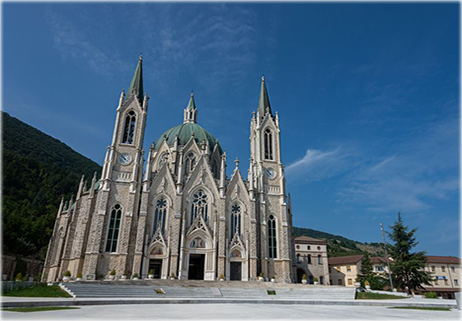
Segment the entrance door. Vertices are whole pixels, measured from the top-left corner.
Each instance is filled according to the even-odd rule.
[[[193,280],[204,280],[205,254],[190,254],[189,263],[188,275],[188,279]]]
[[[160,259],[150,259],[149,264],[149,271],[152,270],[153,270],[154,277],[155,279],[159,279],[161,278],[162,268],[162,260]]]
[[[240,281],[241,279],[242,274],[241,271],[242,263],[240,262],[230,262],[230,279],[231,281],[235,280]]]

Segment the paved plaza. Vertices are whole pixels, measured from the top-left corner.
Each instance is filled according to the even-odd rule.
[[[284,320],[288,319],[307,320],[345,319],[366,320],[381,320],[400,319],[423,320],[456,320],[461,318],[461,312],[454,309],[450,311],[435,311],[413,310],[393,309],[385,307],[353,306],[300,305],[217,304],[183,304],[179,305],[169,304],[157,304],[153,305],[145,304],[144,305],[96,306],[83,306],[75,310],[67,310],[24,313],[2,311],[2,318],[6,320],[74,320],[92,319],[113,320],[127,320],[150,319],[160,320],[164,319],[171,320],[181,319],[212,320],[220,319],[231,320]]]

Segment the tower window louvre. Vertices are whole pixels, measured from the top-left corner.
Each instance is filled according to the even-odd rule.
[[[122,210],[121,206],[117,203],[113,208],[111,212],[107,242],[106,247],[106,252],[116,252],[121,218]]]
[[[264,136],[264,151],[265,159],[269,160],[273,160],[273,136],[272,132],[268,127],[265,131]]]
[[[277,244],[276,225],[276,221],[273,215],[270,215],[268,221],[268,244],[269,258],[277,258]]]
[[[129,111],[126,116],[125,121],[124,133],[122,143],[129,144],[133,144],[134,140],[135,129],[136,121],[136,116],[134,112],[135,111]]]

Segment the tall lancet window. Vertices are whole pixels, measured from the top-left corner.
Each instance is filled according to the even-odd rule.
[[[134,140],[135,127],[136,123],[136,116],[134,112],[135,111],[129,111],[127,114],[125,121],[124,133],[122,143],[129,144],[133,144]]]
[[[194,153],[191,152],[187,154],[185,161],[185,171],[187,175],[191,173],[194,169],[196,164],[196,158]]]
[[[109,223],[109,227],[106,248],[106,252],[116,252],[120,225],[122,210],[121,206],[117,203],[112,209]]]
[[[194,220],[198,215],[202,215],[203,219],[204,217],[205,222],[208,222],[208,200],[207,196],[203,190],[199,189],[193,196],[192,208],[191,209],[190,224],[192,224]]]
[[[277,258],[277,242],[276,225],[276,221],[273,215],[270,215],[268,221],[268,244],[269,258]]]
[[[163,198],[159,198],[161,199],[157,200],[156,205],[154,216],[153,231],[153,235],[157,230],[159,226],[163,235],[165,232],[166,217],[167,207],[167,201]]]
[[[214,159],[212,163],[212,172],[216,179],[217,177],[218,179],[218,164],[216,159]]]
[[[238,235],[242,234],[241,233],[241,207],[238,205],[236,204],[232,206],[231,211],[231,231],[230,229],[231,234],[231,238],[233,237],[237,230]]]
[[[264,133],[264,151],[265,159],[269,160],[273,160],[273,136],[272,131],[268,128],[267,128]]]

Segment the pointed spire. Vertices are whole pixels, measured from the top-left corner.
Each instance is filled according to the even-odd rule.
[[[190,99],[186,108],[187,109],[196,109],[196,107],[194,99],[194,93],[195,92],[191,91]]]
[[[133,94],[137,95],[136,96],[139,100],[143,99],[143,84],[142,63],[143,59],[141,55],[139,58],[138,64],[128,90],[127,94],[127,98]]]
[[[184,123],[197,123],[197,110],[194,99],[194,94],[192,91],[191,94],[189,102],[184,111]]]
[[[261,81],[261,89],[259,102],[258,107],[258,112],[260,116],[260,117],[264,117],[268,111],[271,115],[272,114],[271,109],[269,98],[265,82],[265,78],[266,77],[262,76]]]

